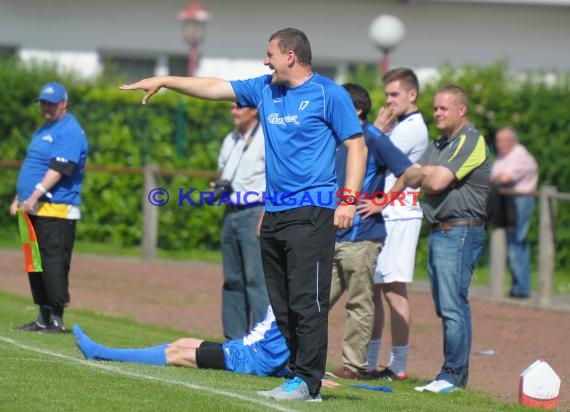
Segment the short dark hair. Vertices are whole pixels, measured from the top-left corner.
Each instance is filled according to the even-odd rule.
[[[402,87],[408,91],[415,89],[419,95],[419,83],[416,75],[411,69],[407,68],[395,68],[385,73],[382,78],[384,85],[396,81],[400,81]]]
[[[367,90],[361,86],[357,84],[351,83],[346,83],[342,85],[348,92],[351,98],[356,109],[362,110],[359,116],[361,120],[366,120],[369,113],[371,109],[371,101],[370,96]]]
[[[287,54],[290,50],[294,51],[300,64],[305,65],[311,65],[312,58],[311,45],[306,35],[303,31],[293,28],[284,28],[272,34],[269,40],[270,41],[277,39],[280,51]]]
[[[438,90],[437,94],[443,93],[444,94],[450,94],[454,96],[455,103],[459,105],[464,105],[468,108],[468,101],[466,93],[463,88],[459,86],[454,84],[450,84],[445,86]]]

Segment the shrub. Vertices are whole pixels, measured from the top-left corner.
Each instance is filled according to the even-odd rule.
[[[141,106],[142,93],[122,92],[117,88],[118,81],[111,79],[81,80],[69,75],[58,75],[54,67],[26,67],[17,61],[0,59],[0,89],[4,98],[0,111],[0,150],[2,160],[23,160],[30,137],[41,121],[34,99],[43,83],[57,79],[66,85],[70,98],[70,110],[78,119],[87,133],[90,149],[88,166],[125,167],[139,168],[145,165],[155,164],[162,168],[189,171],[209,171],[214,177],[217,157],[222,138],[231,130],[228,103],[210,102],[184,97],[172,92],[158,93],[148,106]],[[570,155],[570,118],[567,113],[570,102],[570,75],[510,74],[504,61],[487,67],[442,68],[438,77],[422,87],[419,106],[426,120],[432,138],[437,136],[432,119],[432,99],[436,90],[444,84],[455,83],[466,89],[470,102],[470,118],[484,135],[492,149],[494,131],[499,127],[508,124],[518,129],[521,140],[536,157],[540,168],[540,185],[556,185],[561,192],[570,192],[570,171],[567,166]],[[83,196],[84,202],[82,223],[78,226],[78,239],[127,246],[140,245],[142,233],[143,176],[139,174],[101,172],[93,170],[86,174]],[[179,207],[172,201],[160,210],[158,246],[165,249],[218,248],[222,207]],[[570,261],[570,207],[558,207],[557,232],[557,265],[564,268]],[[162,176],[157,184],[173,194],[180,188],[187,190],[191,188],[207,189],[208,178],[181,176]],[[384,96],[376,71],[367,70],[361,66],[350,80],[367,86],[378,85],[370,91],[376,109],[384,103]],[[9,169],[1,169],[0,200],[6,207],[13,200],[17,172]],[[530,239],[535,248],[538,238],[536,213],[530,232]],[[0,225],[16,225],[6,212],[0,215]],[[418,262],[425,261],[425,248],[419,248]]]

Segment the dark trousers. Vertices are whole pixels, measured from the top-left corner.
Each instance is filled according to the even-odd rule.
[[[334,210],[310,206],[279,212],[266,212],[261,229],[261,245],[263,265],[269,297],[279,327],[286,340],[291,353],[289,365],[294,376],[300,377],[307,383],[310,393],[314,395],[319,392],[322,378],[325,372],[328,338],[328,319],[332,266],[334,251],[336,230],[333,224]]]
[[[64,308],[69,302],[68,280],[72,251],[74,245],[76,221],[64,219],[29,215],[36,234],[42,262],[42,272],[32,272],[28,273],[33,298],[35,303],[41,306],[50,306],[54,314],[61,316]]]
[[[224,334],[227,339],[238,339],[244,337],[250,329],[250,318],[252,327],[265,318],[269,302],[262,265],[259,239],[256,232],[257,223],[262,210],[261,205],[238,210],[227,209],[224,217],[221,238],[221,243],[223,262],[224,281],[222,293],[222,321]]]

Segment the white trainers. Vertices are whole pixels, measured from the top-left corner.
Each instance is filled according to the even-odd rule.
[[[310,394],[306,383],[300,377],[295,377],[287,381],[281,385],[269,391],[259,391],[256,393],[269,399],[280,400],[299,401],[318,402],[322,402],[321,394],[313,395]]]
[[[454,391],[459,389],[458,387],[451,383],[445,380],[434,380],[426,385],[422,386],[415,387],[415,390],[419,392],[428,392],[442,394],[446,394]]]

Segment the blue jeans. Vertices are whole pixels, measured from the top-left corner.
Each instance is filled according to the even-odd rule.
[[[512,226],[507,228],[508,262],[512,277],[512,287],[510,292],[511,296],[525,297],[530,295],[531,283],[531,263],[530,248],[527,239],[531,219],[534,209],[535,202],[533,197],[529,196],[516,196],[514,200],[516,208],[516,223]]]
[[[227,211],[224,217],[221,238],[221,244],[223,260],[224,283],[222,294],[222,319],[224,334],[227,339],[239,339],[246,335],[250,327],[263,320],[266,314],[269,302],[262,265],[259,239],[256,233],[256,224],[263,209],[260,205],[236,211]]]
[[[429,239],[428,271],[436,313],[443,321],[444,363],[440,372],[436,379],[443,379],[457,386],[462,387],[466,386],[468,375],[469,356],[471,348],[472,335],[471,312],[468,297],[468,291],[475,266],[482,252],[484,243],[484,227],[456,226],[449,230],[431,231]]]

